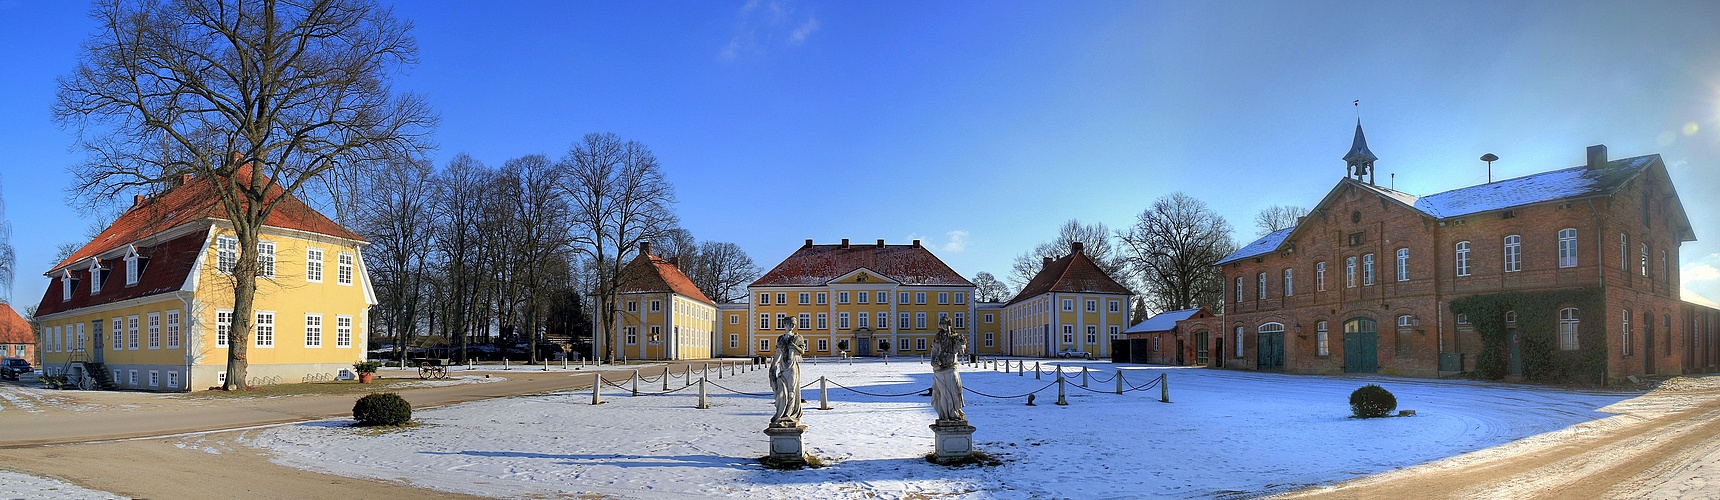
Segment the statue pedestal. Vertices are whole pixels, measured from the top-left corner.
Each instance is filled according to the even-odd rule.
[[[974,451],[972,435],[976,428],[968,424],[966,420],[948,420],[940,419],[930,427],[935,434],[935,452],[932,461],[942,464],[960,462],[971,458]]]
[[[791,427],[774,425],[766,428],[763,432],[769,436],[770,444],[770,453],[763,461],[767,466],[779,468],[801,467],[807,465],[802,438],[803,433],[808,427],[804,425],[796,425]]]

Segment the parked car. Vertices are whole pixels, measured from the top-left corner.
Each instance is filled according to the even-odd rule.
[[[33,366],[26,360],[22,358],[5,358],[0,364],[0,379],[18,380],[23,373],[32,373],[34,370]]]
[[[1090,359],[1090,354],[1084,351],[1072,348],[1067,348],[1057,352],[1057,357],[1062,358],[1072,358]]]

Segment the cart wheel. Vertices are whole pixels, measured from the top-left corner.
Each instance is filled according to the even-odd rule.
[[[432,367],[427,363],[420,363],[419,368],[419,375],[421,379],[426,379],[430,377],[432,373]]]
[[[436,367],[434,374],[434,378],[439,379],[444,379],[447,375],[447,371],[445,367]]]

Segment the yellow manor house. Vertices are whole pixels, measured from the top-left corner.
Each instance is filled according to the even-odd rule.
[[[714,324],[718,314],[716,304],[700,291],[684,273],[679,270],[675,259],[665,259],[652,253],[649,243],[640,243],[638,256],[621,270],[616,319],[616,355],[624,359],[701,359],[713,357],[711,346]],[[601,318],[593,323],[593,339],[597,353],[606,352],[606,340]]]
[[[807,339],[809,356],[853,355],[864,356],[926,354],[940,318],[950,317],[955,331],[972,335],[976,303],[970,300],[975,286],[946,265],[915,239],[910,245],[852,244],[846,238],[839,244],[815,245],[809,238],[804,245],[748,287],[750,302],[720,305],[715,343],[721,356],[767,356],[774,352],[774,341],[792,325]]]
[[[52,280],[37,309],[44,374],[66,376],[69,383],[109,389],[180,391],[220,386],[225,380],[234,278],[230,273],[241,252],[215,192],[217,182],[186,176],[178,186],[152,198],[138,197],[133,205],[100,234],[45,274]],[[258,280],[247,382],[254,385],[328,380],[365,356],[368,307],[377,303],[360,254],[365,241],[290,195],[271,191],[282,198],[267,219],[257,249],[263,275]]]

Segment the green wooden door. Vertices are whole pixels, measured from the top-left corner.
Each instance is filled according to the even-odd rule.
[[[1344,344],[1344,371],[1352,373],[1373,373],[1378,371],[1377,356],[1377,339],[1376,323],[1370,318],[1355,318],[1345,323]]]
[[[1261,370],[1275,370],[1284,368],[1284,332],[1280,329],[1259,332],[1257,336],[1257,368]]]

